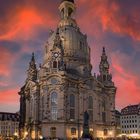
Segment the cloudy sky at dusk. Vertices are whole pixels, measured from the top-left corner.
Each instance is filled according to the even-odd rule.
[[[107,53],[110,64],[110,70],[113,76],[113,80],[117,88],[116,103],[117,110],[120,109],[129,104],[133,104],[140,103],[140,0],[76,0],[77,9],[75,17],[80,28],[83,33],[87,34],[88,38],[88,42],[91,48],[91,62],[93,66],[93,74],[94,72],[98,73],[98,66],[103,45],[106,46]],[[32,52],[35,52],[35,56],[38,64],[42,62],[44,45],[47,40],[50,29],[56,29],[57,25],[59,21],[59,14],[58,7],[61,0],[0,0],[0,111],[9,111],[14,112],[19,110],[19,99],[18,92],[23,85],[26,78],[26,71],[28,67]]]

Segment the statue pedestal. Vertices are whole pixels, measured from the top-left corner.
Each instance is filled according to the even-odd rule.
[[[83,128],[83,132],[82,136],[80,140],[93,140],[93,138],[89,131],[89,115],[87,111],[85,111],[84,114],[84,121]]]
[[[89,132],[89,126],[84,126],[83,128],[83,132],[81,140],[93,140],[93,139],[90,133]]]

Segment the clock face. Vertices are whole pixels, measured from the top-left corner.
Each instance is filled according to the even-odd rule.
[[[58,83],[58,80],[56,78],[52,78],[51,81],[52,84],[54,85]]]
[[[59,55],[56,51],[53,55],[56,59]]]

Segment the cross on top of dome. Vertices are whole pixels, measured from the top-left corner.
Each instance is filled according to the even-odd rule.
[[[62,2],[66,1],[74,3],[74,0],[62,0]]]

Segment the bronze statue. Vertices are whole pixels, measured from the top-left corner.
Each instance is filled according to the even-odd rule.
[[[85,140],[89,139],[87,140],[93,140],[93,139],[89,131],[89,117],[90,117],[87,111],[85,111],[83,117],[84,121],[83,126],[83,132],[81,140],[87,139]]]

